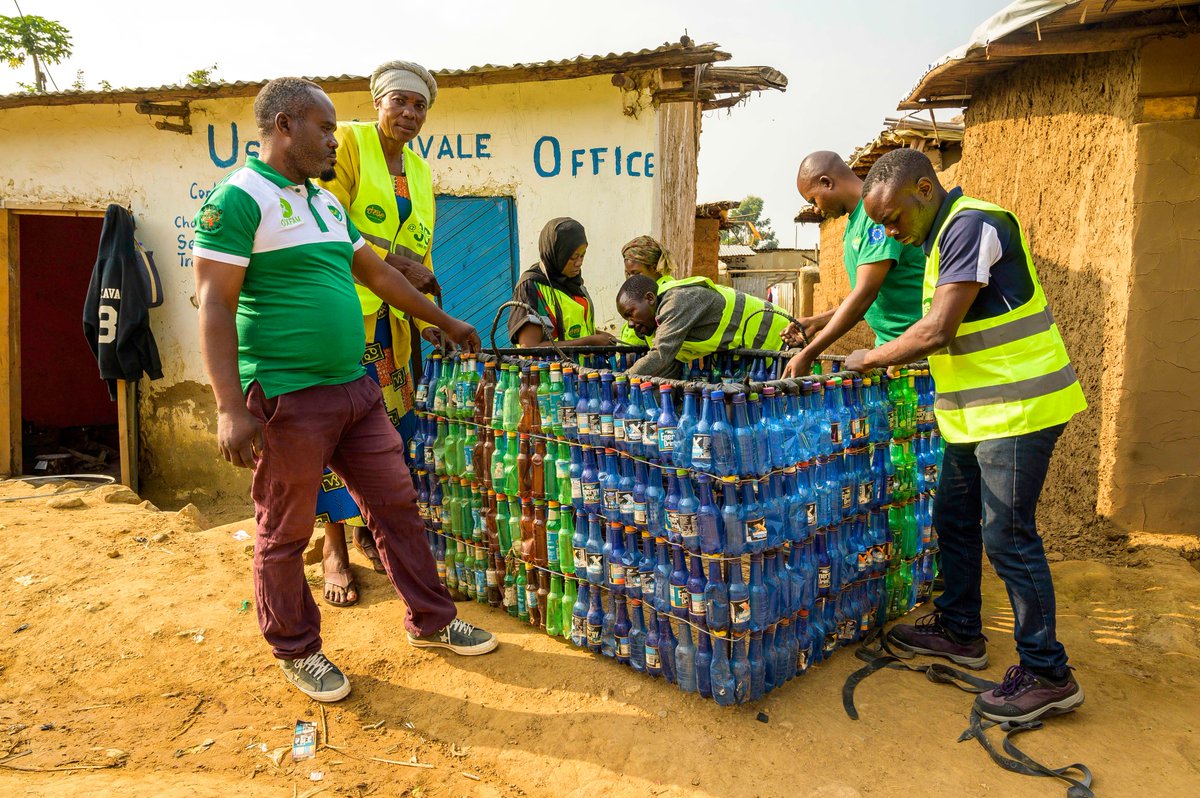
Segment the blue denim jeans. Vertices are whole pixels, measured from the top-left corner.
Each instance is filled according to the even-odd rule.
[[[1036,531],[1035,514],[1051,456],[1065,424],[1023,435],[968,444],[947,444],[932,517],[939,537],[945,590],[934,602],[944,627],[958,635],[974,638],[982,634],[980,585],[984,550],[1006,587],[1015,618],[1014,634],[1021,664],[1036,673],[1057,678],[1065,672],[1067,660],[1065,649],[1056,637],[1055,594],[1041,538]]]

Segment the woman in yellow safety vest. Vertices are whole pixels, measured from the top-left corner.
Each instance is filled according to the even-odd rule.
[[[549,328],[553,340],[568,345],[612,345],[617,339],[607,332],[595,332],[594,304],[583,282],[582,267],[588,240],[583,227],[577,220],[561,216],[549,221],[542,230],[539,241],[540,261],[523,272],[513,292],[512,299],[528,307],[514,307],[509,311],[508,330],[510,342],[521,347],[534,347],[547,343],[545,328]]]
[[[335,134],[338,144],[335,179],[321,184],[337,196],[362,236],[376,252],[430,298],[442,292],[433,273],[431,248],[435,219],[435,204],[429,165],[409,144],[420,132],[438,92],[434,77],[421,65],[403,61],[390,61],[373,70],[369,86],[378,119],[366,122],[340,122]],[[380,385],[388,414],[406,442],[415,431],[414,382],[410,365],[413,326],[435,343],[437,330],[390,307],[366,288],[357,286],[363,313],[367,344],[363,364]],[[370,560],[375,571],[383,573],[382,561],[357,507],[337,475],[327,471],[318,499],[317,518],[326,522],[323,600],[334,606],[350,606],[358,601],[357,585],[349,566],[344,524],[353,526],[355,547]]]
[[[654,280],[660,289],[671,282],[674,271],[674,262],[668,250],[654,238],[644,235],[630,240],[622,249],[625,276],[626,280],[636,274],[642,274]],[[626,321],[618,337],[624,344],[652,346],[652,337],[641,337]]]

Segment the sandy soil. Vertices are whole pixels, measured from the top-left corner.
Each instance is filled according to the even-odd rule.
[[[860,664],[848,650],[753,706],[727,710],[549,638],[485,607],[460,605],[462,616],[498,632],[503,646],[492,656],[469,659],[411,649],[401,638],[401,604],[385,581],[355,559],[364,594],[360,607],[324,612],[326,649],[351,677],[355,690],[345,702],[321,709],[285,683],[261,640],[253,613],[240,610],[251,596],[250,559],[233,533],[254,528],[247,521],[208,529],[194,511],[160,512],[113,486],[81,495],[83,507],[52,509],[45,498],[0,504],[0,525],[9,553],[0,566],[0,753],[30,751],[0,769],[0,794],[7,796],[419,796],[423,797],[568,796],[1062,796],[1061,784],[1003,772],[972,742],[958,744],[971,697],[911,674],[888,671],[872,676],[857,692],[862,721],[851,721],[840,708],[844,678]],[[1082,761],[1093,767],[1100,796],[1195,796],[1200,759],[1196,706],[1200,703],[1200,574],[1176,553],[1146,548],[1128,565],[1079,561],[1054,562],[1062,635],[1089,698],[1082,709],[1020,739],[1025,751],[1051,765]],[[994,679],[1012,662],[1011,613],[997,579],[984,582]],[[330,744],[311,761],[273,763],[270,752],[290,745],[292,724],[300,718],[327,723]],[[100,769],[21,773],[12,769],[81,766]],[[0,486],[0,498],[29,493],[27,485]],[[374,758],[432,765],[421,769],[370,760]]]

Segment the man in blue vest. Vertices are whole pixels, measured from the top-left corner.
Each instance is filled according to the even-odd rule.
[[[1077,708],[1085,699],[1056,636],[1055,599],[1050,571],[1035,523],[1036,508],[1056,441],[1068,420],[1087,405],[1040,284],[1026,238],[1015,216],[1001,207],[942,188],[926,155],[906,147],[883,156],[864,180],[863,201],[867,214],[900,243],[922,245],[928,257],[922,294],[923,317],[898,338],[874,350],[856,350],[846,361],[847,369],[859,371],[907,363],[927,356],[937,389],[935,412],[946,447],[934,508],[934,524],[939,534],[945,590],[935,601],[935,611],[912,624],[896,625],[888,638],[901,651],[944,657],[971,668],[987,667],[986,639],[982,635],[980,583],[984,550],[1006,586],[1015,616],[1014,633],[1021,664],[1009,668],[1001,685],[976,698],[976,711],[994,721],[1026,722]]]

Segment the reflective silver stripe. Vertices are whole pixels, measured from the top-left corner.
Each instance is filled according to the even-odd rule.
[[[967,355],[1011,343],[1049,330],[1055,322],[1048,306],[1041,311],[991,328],[956,337],[945,350],[951,355]]]
[[[767,338],[774,320],[775,310],[771,303],[764,302],[763,312],[758,314],[759,326],[753,343],[751,348],[758,349],[762,348]]]
[[[1072,366],[1069,362],[1062,368],[1051,373],[1009,383],[949,392],[938,392],[934,409],[945,411],[959,410],[1036,398],[1053,393],[1069,386],[1078,380]]]
[[[744,315],[745,294],[737,291],[734,307],[728,323],[722,332],[722,336],[717,351],[722,351],[731,348],[735,336],[741,325],[742,319]]]

